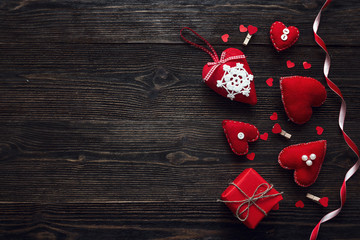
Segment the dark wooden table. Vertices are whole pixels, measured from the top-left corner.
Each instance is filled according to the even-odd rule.
[[[311,0],[301,1],[192,1],[162,0],[155,1],[89,0],[2,0],[0,6],[0,239],[257,239],[307,239],[312,229],[322,216],[339,206],[339,188],[347,170],[357,159],[345,143],[337,123],[340,100],[327,86],[328,98],[322,107],[315,109],[311,121],[301,126],[289,122],[282,106],[278,80],[280,76],[301,75],[313,77],[325,84],[322,69],[325,55],[313,40],[312,23],[323,2]],[[319,32],[327,44],[332,57],[330,77],[341,89],[348,104],[348,111],[345,128],[356,143],[360,144],[359,23],[359,1],[333,1],[324,13]],[[178,31],[184,26],[192,27],[211,42],[219,53],[230,46],[243,50],[255,76],[258,104],[253,106],[231,101],[216,94],[201,82],[202,65],[211,60],[207,54],[182,42]],[[255,230],[249,230],[235,218],[225,205],[216,201],[229,182],[245,169],[253,168],[285,195],[278,211],[272,211]],[[294,184],[292,171],[283,170],[277,163],[277,155],[285,146],[320,139],[328,140],[327,155],[317,182],[307,189]],[[340,215],[321,227],[319,239],[360,239],[360,174],[356,174],[348,183],[348,199]],[[253,162],[232,153],[225,138],[221,123],[226,118],[255,124],[261,132],[269,132],[268,141],[260,140],[251,145],[251,151],[257,153]],[[275,20],[299,27],[300,38],[296,45],[283,52],[277,53],[269,41],[269,28]],[[270,132],[273,122],[268,118],[275,110],[279,116],[279,123],[294,136],[289,141]],[[239,24],[258,26],[259,30],[246,48],[241,44],[247,34],[238,31]],[[307,191],[319,196],[329,196],[329,208],[324,208],[304,198]],[[270,77],[274,78],[274,87],[268,87],[264,81]],[[219,37],[227,32],[231,36],[226,44]],[[302,61],[312,63],[312,69],[303,70]],[[295,204],[299,199],[305,203],[305,209],[296,208]],[[291,60],[297,65],[291,69],[286,68],[286,60]],[[316,125],[325,128],[321,137],[316,134]]]

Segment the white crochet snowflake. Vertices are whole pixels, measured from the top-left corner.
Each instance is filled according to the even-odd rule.
[[[242,94],[248,97],[250,93],[251,88],[250,85],[251,81],[253,81],[253,75],[248,73],[244,68],[244,65],[240,63],[236,63],[236,66],[232,67],[228,65],[224,64],[223,66],[224,74],[221,80],[217,80],[217,87],[221,88],[221,87],[225,89],[228,93],[227,97],[233,100],[237,94]]]

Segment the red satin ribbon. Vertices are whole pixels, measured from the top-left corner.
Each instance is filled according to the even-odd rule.
[[[320,220],[311,233],[310,240],[314,240],[317,238],[321,223],[328,221],[338,215],[343,207],[346,200],[346,183],[356,172],[359,168],[360,164],[360,157],[359,150],[357,146],[343,130],[346,113],[346,103],[340,90],[335,83],[332,82],[328,77],[330,66],[330,56],[328,52],[324,41],[320,37],[317,33],[318,28],[320,21],[321,16],[321,12],[330,4],[331,0],[326,0],[326,1],[319,12],[315,20],[313,25],[314,37],[317,44],[326,52],[326,56],[324,64],[324,74],[328,87],[340,97],[342,101],[340,109],[338,123],[343,135],[344,139],[347,144],[357,156],[357,160],[355,164],[350,168],[346,174],[342,185],[340,189],[340,194],[341,204],[339,208],[327,214]]]

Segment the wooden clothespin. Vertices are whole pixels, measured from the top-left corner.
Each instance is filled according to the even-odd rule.
[[[283,136],[288,139],[290,139],[292,135],[283,130],[282,129],[280,125],[281,124],[275,123],[277,124],[274,124],[272,131],[275,134],[279,134]]]
[[[320,198],[312,194],[308,193],[307,193],[306,197],[323,206],[323,207],[327,207],[328,205],[328,197],[326,197]]]
[[[247,29],[248,31],[248,33],[243,43],[244,46],[247,46],[253,34],[255,34],[258,30],[258,28],[254,26],[250,25],[249,25]]]

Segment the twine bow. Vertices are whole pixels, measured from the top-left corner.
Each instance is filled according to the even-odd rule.
[[[267,213],[257,204],[256,203],[257,200],[265,198],[274,197],[282,194],[283,192],[275,194],[269,194],[268,196],[268,192],[273,188],[273,185],[269,185],[268,183],[263,183],[258,186],[255,190],[252,196],[249,197],[246,193],[233,182],[229,184],[234,186],[244,195],[246,199],[242,200],[233,201],[229,201],[217,200],[226,203],[241,203],[238,207],[236,211],[236,215],[235,215],[239,220],[243,222],[246,221],[249,215],[250,211],[250,207],[253,205],[257,207],[266,217]],[[258,192],[259,189],[263,186],[264,186],[265,184],[266,188],[264,191]],[[240,212],[240,209],[247,204],[246,208]],[[246,212],[246,216],[242,218],[241,216],[241,215]]]
[[[208,62],[207,65],[212,67],[204,78],[204,81],[210,80],[209,79],[217,68],[221,65],[229,61],[245,58],[245,55],[239,55],[233,56],[226,58],[225,59],[226,53],[227,52],[223,52],[220,58],[220,60],[216,59],[215,60],[214,62]]]

